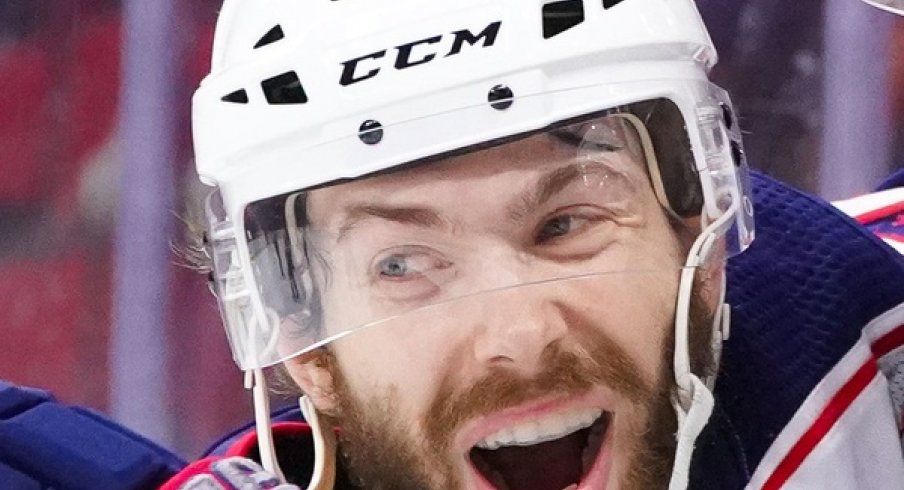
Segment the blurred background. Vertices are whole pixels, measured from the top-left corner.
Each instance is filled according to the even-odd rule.
[[[189,121],[191,92],[208,70],[211,40],[220,0],[0,0],[0,211],[0,379],[50,390],[65,403],[92,407],[191,459],[219,435],[251,417],[250,401],[228,350],[215,302],[203,277],[185,267],[170,247],[187,241],[184,219],[205,195],[193,172]],[[751,165],[803,189],[833,200],[865,193],[895,169],[904,167],[904,20],[849,0],[698,0],[722,58],[713,78],[732,93],[747,135],[746,148]]]

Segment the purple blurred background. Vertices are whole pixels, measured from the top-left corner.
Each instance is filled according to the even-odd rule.
[[[210,45],[219,0],[40,0],[4,0],[0,5],[0,214],[0,327],[4,331],[0,360],[0,379],[49,389],[64,402],[94,407],[188,457],[197,456],[216,436],[251,416],[250,403],[227,347],[215,303],[202,277],[180,265],[169,244],[185,242],[185,227],[179,219],[196,207],[205,194],[192,171],[189,117],[191,92],[209,68]],[[851,0],[699,0],[722,58],[713,76],[731,91],[741,114],[750,164],[804,189],[834,200],[866,192],[893,169],[904,166],[904,21]]]

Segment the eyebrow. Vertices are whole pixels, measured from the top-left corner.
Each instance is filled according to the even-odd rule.
[[[397,206],[372,203],[355,203],[345,209],[344,215],[335,240],[338,243],[344,239],[357,223],[372,218],[376,218],[405,225],[410,225],[426,229],[449,228],[453,225],[439,210],[426,206]],[[506,210],[508,218],[513,222],[519,222],[534,209],[541,206],[558,193],[585,175],[584,165],[580,163],[572,163],[544,173],[537,181],[532,188],[518,195]]]
[[[419,207],[413,206],[399,207],[382,205],[371,203],[362,203],[349,206],[344,213],[344,218],[337,234],[336,242],[343,240],[349,231],[359,222],[371,218],[377,218],[392,222],[424,228],[442,228],[448,226],[448,222],[437,210],[427,207]]]

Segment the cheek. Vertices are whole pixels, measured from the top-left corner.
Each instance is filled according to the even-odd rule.
[[[657,379],[663,359],[664,343],[667,338],[673,323],[675,297],[673,284],[677,284],[676,273],[670,272],[631,275],[626,278],[619,288],[610,292],[611,301],[607,301],[603,307],[608,311],[599,313],[608,316],[609,320],[604,324],[613,326],[615,331],[610,333],[637,362],[640,369],[644,370],[650,380]]]
[[[576,309],[596,331],[618,345],[634,361],[642,376],[651,383],[655,383],[659,378],[666,348],[665,342],[671,338],[676,300],[676,294],[680,273],[678,267],[673,265],[603,276],[576,287],[559,300],[569,307]],[[575,338],[579,340],[582,336],[595,333],[576,333]]]
[[[397,419],[408,421],[421,421],[445,374],[441,368],[443,359],[447,354],[448,342],[438,337],[437,329],[421,324],[415,314],[410,314],[398,319],[365,329],[334,342],[332,347],[349,388],[358,400],[365,402],[376,397],[389,398]]]
[[[616,307],[616,313],[626,347],[643,360],[642,366],[650,368],[653,376],[658,377],[667,341],[671,342],[678,289],[685,254],[677,236],[659,209],[654,225],[645,230],[643,238],[633,249],[634,259],[646,272],[627,275],[621,287],[610,292],[614,299],[613,303]]]

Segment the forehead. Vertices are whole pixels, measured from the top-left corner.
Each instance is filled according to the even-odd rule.
[[[630,123],[618,117],[611,116],[565,126],[493,146],[408,167],[334,186],[317,189],[307,193],[309,212],[314,218],[330,209],[339,209],[346,203],[354,201],[405,202],[411,200],[433,202],[443,197],[486,192],[482,197],[489,199],[497,196],[501,199],[531,182],[540,174],[558,168],[579,158],[602,152],[602,145],[614,151],[605,151],[607,164],[634,177],[640,178],[646,175],[643,153],[638,135]]]

